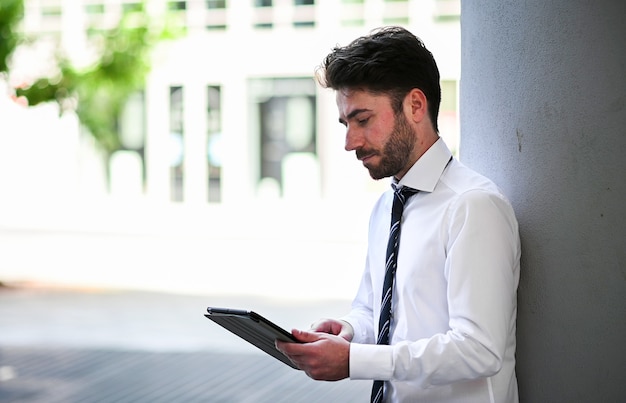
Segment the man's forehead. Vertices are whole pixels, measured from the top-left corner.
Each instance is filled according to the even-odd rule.
[[[390,105],[389,97],[383,94],[377,94],[361,89],[341,89],[336,91],[336,99],[339,113],[347,115],[351,113],[352,110],[359,109],[373,109],[378,107]]]

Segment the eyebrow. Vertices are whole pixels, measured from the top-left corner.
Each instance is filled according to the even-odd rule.
[[[356,109],[352,111],[346,116],[346,120],[344,120],[341,118],[338,119],[340,124],[345,124],[347,120],[351,120],[352,119],[357,115],[364,112],[368,112],[372,110],[364,108],[363,108],[359,109]]]

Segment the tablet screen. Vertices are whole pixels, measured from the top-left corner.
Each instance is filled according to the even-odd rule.
[[[297,342],[293,335],[264,317],[255,312],[237,309],[212,307],[208,307],[205,316],[209,319],[270,355],[293,368],[298,369],[287,357],[275,348],[275,339],[291,342]]]

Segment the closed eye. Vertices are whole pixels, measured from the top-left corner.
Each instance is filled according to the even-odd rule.
[[[359,126],[365,126],[368,122],[371,116],[370,117],[372,111],[369,109],[364,108],[360,109],[356,109],[352,111],[347,115],[345,119],[339,118],[339,122],[346,127],[349,121],[356,121]],[[363,115],[367,115],[367,118],[359,118]]]

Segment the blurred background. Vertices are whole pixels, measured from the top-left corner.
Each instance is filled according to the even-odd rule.
[[[259,311],[287,328],[304,327],[319,317],[344,315],[358,284],[365,257],[365,243],[370,207],[389,182],[372,180],[353,154],[343,151],[344,129],[338,122],[334,94],[315,83],[315,68],[336,44],[342,45],[383,25],[404,25],[422,39],[435,56],[441,72],[442,100],[439,125],[441,134],[454,153],[458,153],[458,93],[460,73],[460,0],[2,0],[0,7],[0,337],[0,397],[12,401],[76,401],[134,401],[157,401],[140,387],[135,395],[82,396],[77,389],[45,389],[76,382],[76,362],[93,362],[92,349],[139,351],[147,353],[200,352],[211,356],[193,363],[198,373],[216,369],[213,352],[257,353],[201,317],[207,305],[228,304]],[[195,397],[174,394],[163,401],[281,401],[266,394],[242,397],[229,388],[221,392],[204,380]],[[40,382],[46,372],[35,365],[20,368],[62,350],[67,358],[76,347],[84,354],[68,367],[64,382]],[[278,363],[277,369],[303,383],[298,395],[321,385],[331,394],[343,386],[352,397],[357,383],[318,384]],[[283,401],[322,401],[318,390],[310,398]],[[262,369],[272,359],[257,356]],[[103,377],[102,390],[110,390],[109,378]],[[152,376],[166,377],[168,369]],[[262,377],[248,384],[264,384]]]

